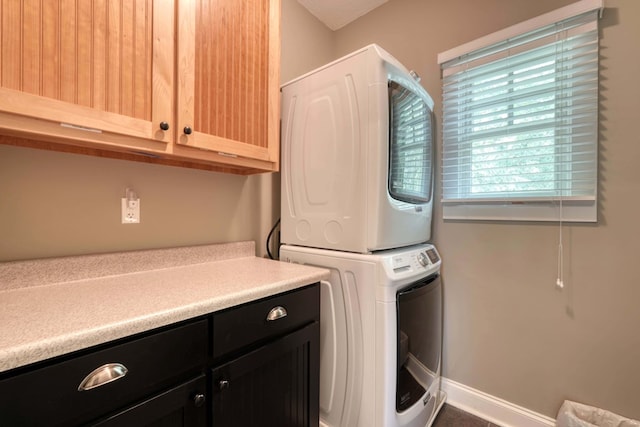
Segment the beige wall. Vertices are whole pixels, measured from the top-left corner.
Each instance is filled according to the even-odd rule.
[[[0,261],[213,243],[246,240],[256,240],[258,255],[264,254],[264,241],[269,230],[279,215],[279,174],[268,174],[245,177],[195,170],[52,152],[0,145]],[[331,59],[333,34],[320,23],[294,0],[282,0],[282,81],[288,80]],[[120,199],[128,185],[141,196],[141,225],[121,225],[120,220]]]
[[[636,0],[607,0],[601,26],[600,201],[598,225],[566,225],[564,231],[565,267],[565,290],[555,290],[557,260],[558,226],[553,224],[529,223],[443,221],[439,202],[435,207],[434,239],[444,259],[445,319],[443,372],[446,377],[546,415],[555,416],[563,399],[572,399],[640,419],[640,272],[635,264],[640,247],[640,223],[637,212],[640,207],[640,169],[637,165],[640,149],[637,125],[640,108],[640,58],[637,46],[640,35],[640,3]],[[434,98],[439,118],[441,102],[440,74],[436,59],[438,53],[473,39],[573,2],[561,0],[393,0],[336,33],[336,53],[341,55],[375,41],[423,77],[422,83]]]
[[[334,33],[312,15],[295,0],[282,0],[282,50],[281,59],[282,63],[281,82],[285,83],[334,59]]]
[[[21,148],[0,145],[0,261],[185,245],[236,240],[255,239],[259,237],[257,214],[262,208],[257,192],[260,177],[248,178],[209,172]],[[122,225],[120,221],[120,201],[126,187],[134,189],[141,198],[141,223],[136,225]]]

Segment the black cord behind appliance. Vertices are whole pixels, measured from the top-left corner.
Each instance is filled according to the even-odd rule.
[[[270,259],[279,259],[279,247],[276,249],[278,249],[277,258],[274,258],[274,257],[270,250],[270,242],[273,235],[275,231],[280,224],[280,218],[278,218],[278,219],[274,225],[271,229],[267,237],[266,242],[266,250],[267,254]],[[279,244],[279,240],[278,238],[278,242]]]

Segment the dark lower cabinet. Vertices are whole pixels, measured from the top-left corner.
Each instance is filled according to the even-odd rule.
[[[108,427],[207,427],[206,382],[206,377],[202,375],[193,380],[180,385],[124,410],[103,420],[90,424],[94,426]]]
[[[173,325],[41,363],[36,366],[22,368],[0,374],[0,427],[72,427],[79,426],[124,427],[242,427],[246,426],[317,427],[319,423],[319,284],[306,287],[217,312],[207,316]]]
[[[314,322],[299,330],[269,343],[212,370],[212,411],[214,427],[243,427],[260,426],[303,427],[318,426],[319,414],[318,410],[319,398],[319,322]]]

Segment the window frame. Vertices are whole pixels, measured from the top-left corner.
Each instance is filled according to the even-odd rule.
[[[595,193],[593,197],[547,195],[539,197],[505,198],[498,194],[494,197],[483,197],[479,199],[472,197],[470,193],[463,195],[458,194],[455,198],[445,199],[444,189],[442,202],[444,219],[469,220],[558,221],[597,222],[597,183],[595,182]],[[574,17],[597,11],[602,12],[603,6],[602,0],[583,0],[578,2],[505,29],[442,53],[438,55],[438,63],[442,65],[474,52],[489,48],[500,43]],[[472,178],[472,162],[466,162],[465,171],[455,171],[457,177],[466,173],[468,179]],[[554,163],[554,172],[549,172],[557,175],[554,184],[557,189],[558,175],[569,176],[573,171],[561,171]],[[597,181],[597,122],[595,125],[595,176]],[[563,63],[556,63],[553,67],[554,81],[558,73],[562,73]],[[465,127],[472,124],[473,117],[471,113],[464,117]],[[567,103],[566,98],[556,96],[555,104]],[[553,144],[554,157],[564,145]],[[553,113],[555,117],[562,113],[562,107],[555,107]],[[507,109],[506,123],[512,121],[511,109]],[[445,159],[443,152],[443,179],[445,171],[444,162],[451,159]],[[513,77],[508,77],[509,85],[513,84]],[[472,149],[474,143],[470,141],[468,149]],[[452,167],[461,167],[459,162]],[[551,136],[555,140],[563,137]],[[473,91],[470,87],[468,92],[472,95]],[[443,124],[445,119],[443,110]],[[500,139],[494,135],[493,139]],[[528,66],[523,64],[523,69]],[[595,116],[597,121],[597,110]]]

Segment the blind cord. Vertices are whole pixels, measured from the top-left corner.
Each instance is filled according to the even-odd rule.
[[[560,196],[559,219],[559,233],[558,254],[558,258],[556,287],[560,289],[564,289],[563,275],[564,277],[563,264],[564,259],[563,250],[563,205],[562,196]]]
[[[557,289],[564,289],[564,268],[563,239],[563,202],[564,188],[562,184],[560,184],[559,199],[559,226],[557,272],[556,285]],[[563,51],[564,49],[564,43],[567,35],[564,29],[564,22],[559,23],[560,31],[557,31],[555,35],[556,41],[555,43],[556,57],[559,57],[558,50]],[[556,87],[556,96],[559,97],[560,101],[558,114],[560,115],[560,121],[564,120],[564,86]],[[563,155],[563,150],[556,149],[559,157]],[[563,66],[563,62],[561,58],[560,61],[561,69]],[[562,139],[559,141],[562,143]]]

